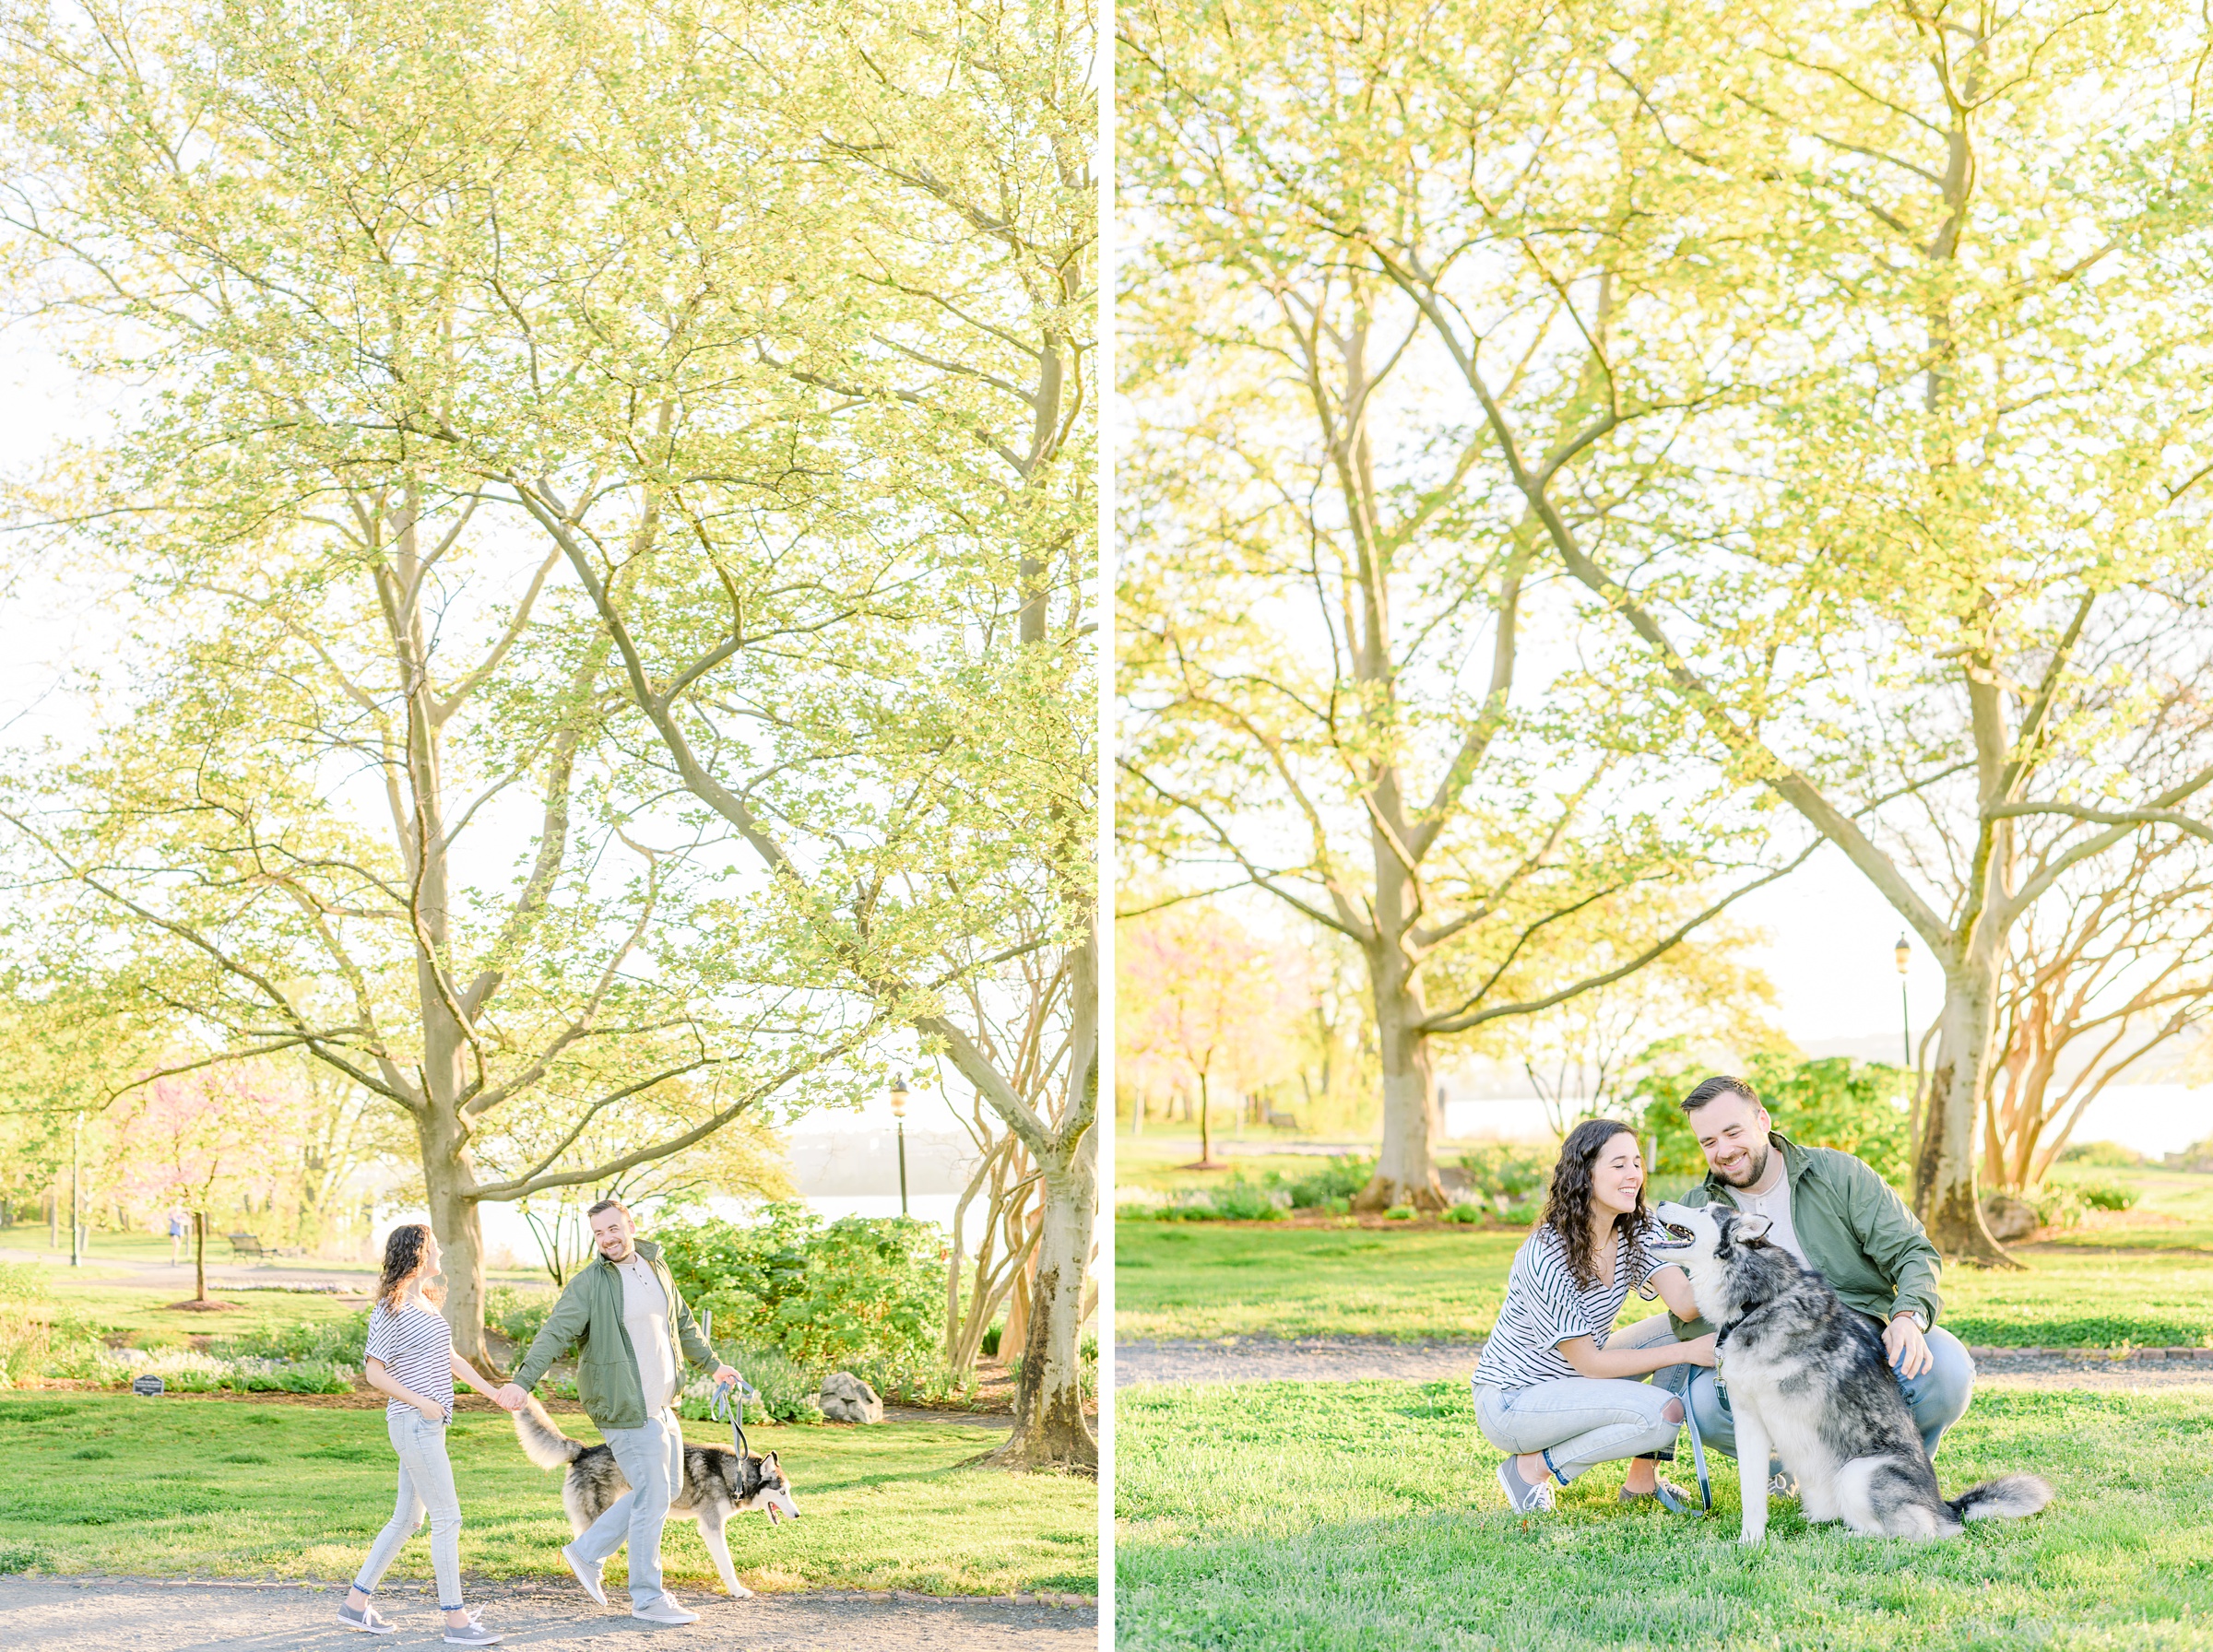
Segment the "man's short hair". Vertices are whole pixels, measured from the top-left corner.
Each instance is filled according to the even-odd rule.
[[[628,1217],[627,1207],[618,1198],[610,1197],[600,1200],[588,1207],[586,1213],[588,1220],[609,1210],[620,1210]]]
[[[1742,1095],[1756,1106],[1762,1104],[1756,1090],[1748,1083],[1737,1078],[1726,1075],[1715,1075],[1701,1081],[1679,1103],[1684,1114],[1693,1114],[1710,1102],[1724,1094],[1734,1093]]]

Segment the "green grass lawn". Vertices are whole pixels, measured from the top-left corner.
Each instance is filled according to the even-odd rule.
[[[1268,1647],[1325,1652],[1406,1648],[1696,1648],[1749,1652],[1911,1648],[2172,1648],[2213,1646],[2213,1483],[2205,1468],[2213,1435],[2213,1393],[1982,1392],[1947,1439],[1938,1468],[1947,1492],[1997,1473],[2030,1467],[2054,1482],[2056,1505],[2030,1521],[1987,1523],[1940,1545],[1860,1540],[1803,1524],[1793,1505],[1778,1504],[1763,1551],[1739,1549],[1734,1466],[1717,1463],[1716,1516],[1698,1522],[1617,1505],[1621,1466],[1601,1467],[1574,1484],[1553,1516],[1512,1517],[1491,1476],[1499,1456],[1477,1434],[1465,1385],[1363,1383],[1131,1388],[1118,1395],[1118,1627],[1122,1648]]]
[[[304,1577],[345,1581],[392,1510],[396,1473],[383,1412],[169,1397],[159,1398],[29,1392],[0,1394],[0,1438],[7,1442],[11,1471],[0,1495],[0,1571]],[[957,1465],[997,1442],[997,1433],[968,1426],[900,1423],[873,1428],[757,1427],[748,1431],[756,1449],[778,1451],[804,1515],[777,1528],[749,1515],[732,1525],[729,1549],[741,1579],[757,1590],[896,1587],[940,1595],[1096,1590],[1096,1484],[1089,1480],[964,1469]],[[556,1549],[570,1539],[556,1477],[528,1465],[504,1416],[469,1412],[457,1418],[449,1442],[464,1507],[463,1568],[475,1577],[567,1577]],[[716,1587],[711,1562],[690,1522],[671,1522],[663,1550],[669,1580],[683,1587]],[[429,1578],[428,1535],[408,1543],[392,1575]],[[583,1416],[560,1417],[564,1432],[591,1442],[598,1437]],[[728,1444],[727,1429],[690,1424],[692,1439]]]
[[[1123,1339],[1363,1334],[1410,1339],[1472,1339],[1485,1334],[1503,1299],[1508,1270],[1524,1231],[1432,1223],[1327,1227],[1123,1221],[1116,1224],[1117,1336]],[[1951,1267],[1943,1277],[1944,1324],[1969,1343],[2024,1346],[2213,1345],[2213,1176],[2152,1171],[2108,1172],[2102,1177],[2136,1179],[2147,1191],[2138,1211],[2180,1219],[2172,1226],[2113,1224],[2017,1249],[2021,1271]],[[1640,1318],[1657,1309],[1632,1298],[1623,1317]]]

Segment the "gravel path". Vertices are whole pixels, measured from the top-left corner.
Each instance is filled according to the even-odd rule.
[[[869,1652],[1094,1652],[1097,1643],[1096,1609],[1001,1600],[941,1600],[914,1595],[824,1592],[731,1600],[717,1596],[679,1596],[701,1619],[692,1626],[661,1627],[636,1622],[616,1606],[596,1609],[574,1588],[492,1585],[470,1587],[470,1604],[484,1607],[484,1621],[507,1632],[506,1646],[545,1648],[660,1645],[704,1652],[791,1652],[818,1648]],[[289,1648],[442,1647],[440,1619],[429,1595],[388,1590],[379,1602],[401,1632],[373,1641],[334,1621],[342,1588],[285,1584],[165,1582],[133,1578],[33,1578],[0,1576],[0,1646],[112,1652],[277,1652]]]
[[[1475,1365],[1481,1343],[1407,1342],[1344,1336],[1326,1339],[1118,1342],[1115,1351],[1115,1386],[1260,1381],[1464,1380]],[[2213,1350],[2146,1351],[2119,1360],[2094,1351],[1973,1348],[1979,1381],[1998,1386],[2042,1388],[2153,1388],[2213,1386]]]

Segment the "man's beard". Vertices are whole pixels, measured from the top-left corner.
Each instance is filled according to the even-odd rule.
[[[1748,1157],[1743,1169],[1739,1173],[1721,1172],[1722,1180],[1733,1187],[1749,1187],[1762,1179],[1768,1167],[1771,1150],[1764,1145]]]
[[[633,1244],[627,1240],[621,1243],[621,1249],[610,1251],[604,1243],[599,1247],[601,1255],[608,1259],[620,1262],[627,1259],[633,1248]]]

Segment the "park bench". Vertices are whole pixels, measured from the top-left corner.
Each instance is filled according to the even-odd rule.
[[[255,1234],[245,1233],[231,1233],[228,1236],[236,1256],[256,1257],[297,1256],[302,1254],[298,1247],[266,1247]]]

